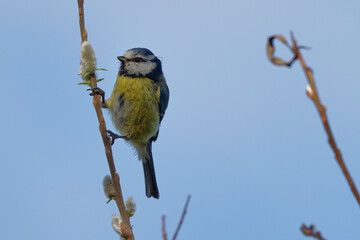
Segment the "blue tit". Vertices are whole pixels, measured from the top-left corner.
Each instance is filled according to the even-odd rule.
[[[136,150],[140,161],[142,161],[144,173],[146,193],[147,197],[159,198],[159,193],[156,180],[152,151],[152,142],[156,141],[159,133],[160,124],[163,118],[168,105],[169,97],[169,90],[163,74],[161,61],[149,50],[145,48],[133,48],[125,52],[124,56],[117,57],[121,63],[120,69],[110,98],[105,101],[102,107],[110,109],[112,121],[116,129],[120,132],[122,136],[116,136],[126,139]]]

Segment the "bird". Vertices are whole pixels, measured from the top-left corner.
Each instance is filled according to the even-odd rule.
[[[102,96],[102,107],[109,110],[114,127],[122,134],[118,135],[110,131],[107,132],[112,138],[112,144],[116,138],[122,138],[129,142],[135,149],[143,165],[146,195],[148,197],[159,198],[159,192],[156,179],[152,150],[152,143],[156,141],[158,137],[160,124],[162,121],[169,102],[169,89],[162,70],[162,64],[158,57],[153,54],[149,49],[143,48],[133,48],[126,51],[123,56],[118,56],[117,59],[121,62],[120,67],[114,87],[110,98],[105,101],[105,93],[100,91]],[[99,89],[91,89],[95,92],[99,94]]]

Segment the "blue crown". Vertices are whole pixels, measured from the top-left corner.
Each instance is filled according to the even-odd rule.
[[[143,48],[133,48],[126,51],[132,51],[136,54],[139,54],[145,56],[150,56],[150,55],[154,56],[154,55],[149,49]]]

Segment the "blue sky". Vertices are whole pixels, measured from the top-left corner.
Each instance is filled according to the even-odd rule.
[[[265,46],[267,37],[273,34],[289,35],[292,30],[298,42],[312,49],[303,53],[308,64],[312,67],[321,98],[328,109],[327,113],[338,144],[355,182],[360,188],[360,154],[359,150],[360,122],[359,104],[360,28],[360,1],[296,1],[188,1],[85,1],[86,29],[97,56],[98,66],[110,70],[98,74],[106,79],[99,86],[110,94],[119,66],[117,56],[134,47],[147,47],[162,59],[164,72],[171,92],[169,106],[161,126],[159,140],[152,146],[161,200],[146,199],[142,168],[130,146],[118,140],[113,149],[115,160],[120,177],[124,195],[134,197],[138,209],[132,220],[136,239],[161,239],[161,215],[166,214],[169,236],[175,231],[187,194],[193,195],[178,239],[227,239],[306,239],[299,231],[301,223],[314,223],[327,239],[358,240],[360,235],[360,213],[359,208],[334,158],[315,108],[305,94],[306,80],[298,63],[290,69],[271,65],[266,57]],[[85,87],[76,85],[81,81],[78,76],[80,46],[77,1],[1,1],[0,9],[2,93],[0,105],[2,112],[1,124],[0,211],[0,239],[118,239],[111,226],[111,215],[118,212],[114,203],[106,204],[101,182],[108,170],[95,112]],[[280,46],[277,53],[282,56],[291,56]],[[109,116],[105,112],[108,128],[113,129]]]

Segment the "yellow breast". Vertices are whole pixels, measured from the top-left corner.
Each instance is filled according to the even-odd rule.
[[[112,120],[115,126],[121,133],[123,135],[128,137],[133,144],[140,145],[145,144],[151,137],[155,135],[159,127],[159,109],[158,105],[159,97],[159,89],[150,78],[133,78],[124,76],[118,77],[111,97],[107,102],[108,107],[111,109],[112,116]]]

